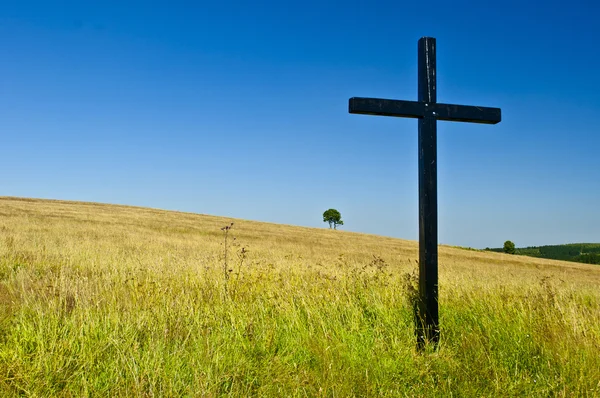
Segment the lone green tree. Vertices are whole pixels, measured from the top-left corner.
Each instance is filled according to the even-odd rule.
[[[329,224],[330,230],[333,224],[334,229],[337,229],[337,225],[342,225],[344,224],[342,220],[341,219],[341,215],[339,211],[335,209],[327,209],[323,214],[323,222],[328,222]]]
[[[504,243],[503,250],[504,252],[508,254],[515,254],[515,245],[512,241],[508,240]]]

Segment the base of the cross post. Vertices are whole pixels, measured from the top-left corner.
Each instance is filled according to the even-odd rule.
[[[439,325],[432,323],[430,319],[427,319],[427,315],[421,317],[422,311],[418,303],[415,303],[414,310],[415,331],[417,342],[417,351],[423,352],[428,346],[434,350],[437,350],[440,337]]]
[[[427,346],[431,347],[435,350],[437,350],[439,343],[439,329],[435,328],[417,328],[417,347],[418,351],[424,351]]]

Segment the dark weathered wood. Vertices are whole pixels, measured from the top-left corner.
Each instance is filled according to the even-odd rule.
[[[349,99],[349,112],[356,114],[418,118],[419,184],[419,300],[416,313],[417,346],[423,348],[426,342],[439,343],[438,272],[438,225],[437,202],[437,120],[495,124],[501,122],[501,110],[497,108],[444,104],[437,104],[436,67],[436,39],[425,37],[418,41],[418,101],[409,101],[354,97]]]
[[[419,174],[419,292],[420,297],[417,324],[417,342],[422,347],[428,340],[437,344],[439,337],[438,304],[438,236],[437,226],[438,220],[437,203],[437,127],[435,109],[432,105],[436,103],[436,57],[435,38],[421,38],[418,44],[418,101],[425,104],[425,115],[418,122]]]
[[[424,117],[425,111],[425,106],[422,102],[412,101],[394,100],[367,98],[354,97],[349,100],[349,113],[356,114],[402,117],[413,118],[420,118]]]
[[[493,108],[476,106],[454,105],[437,103],[434,108],[435,110],[435,118],[438,120],[464,122],[487,124],[498,124],[501,120],[501,108]]]
[[[424,102],[412,101],[383,99],[358,97],[354,97],[349,99],[349,113],[357,114],[411,118],[423,118],[427,109],[432,111],[432,116],[437,120],[478,123],[487,124],[498,124],[501,120],[501,110],[497,108],[474,106],[457,105],[437,103],[428,103],[429,109]]]

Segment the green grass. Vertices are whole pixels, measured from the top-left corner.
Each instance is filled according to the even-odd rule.
[[[453,396],[600,396],[600,271],[594,266],[442,247],[440,253],[441,342],[438,351],[416,352],[412,317],[412,300],[417,251],[415,242],[322,229],[312,229],[236,220],[228,238],[227,280],[224,276],[224,234],[221,230],[231,219],[117,206],[0,198],[0,396],[149,396],[272,396],[276,397]]]

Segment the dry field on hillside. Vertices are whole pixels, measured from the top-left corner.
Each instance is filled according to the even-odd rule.
[[[295,227],[210,216],[113,205],[0,197],[0,396],[275,396],[358,396],[600,396],[600,267],[440,246],[440,317],[442,338],[438,352],[416,353],[412,312],[418,252],[417,242],[331,230]],[[229,232],[221,229],[234,223]]]

